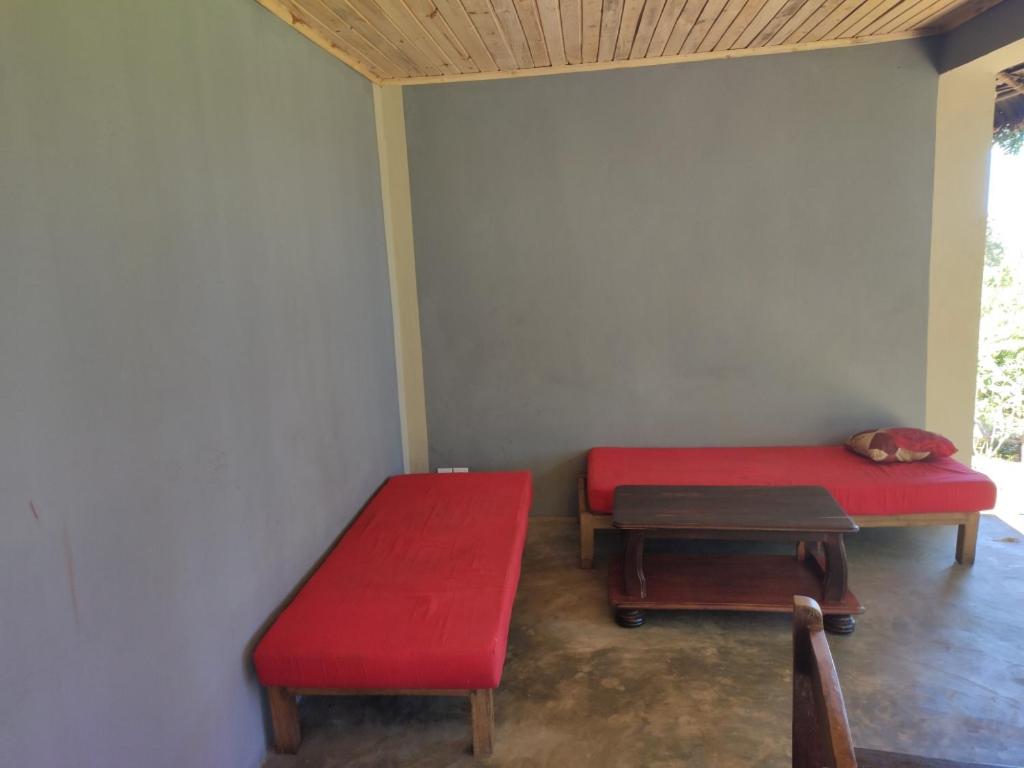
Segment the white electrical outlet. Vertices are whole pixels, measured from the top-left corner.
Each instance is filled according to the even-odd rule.
[[[469,472],[469,468],[467,467],[455,467],[450,470],[454,473],[467,473]]]
[[[448,474],[453,473],[453,468],[449,467],[438,467],[436,471],[442,474]]]

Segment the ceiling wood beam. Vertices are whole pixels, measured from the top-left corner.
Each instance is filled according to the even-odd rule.
[[[755,48],[769,45],[772,39],[792,18],[804,6],[804,0],[770,0],[733,46],[737,49],[744,48]]]
[[[616,69],[627,69],[690,62],[733,59],[836,48],[855,47],[882,42],[920,38],[936,34],[935,30],[921,32],[916,30],[875,38],[859,38],[767,47],[665,56],[655,58],[602,62],[587,64],[554,66],[542,68],[485,73],[473,75],[402,78],[385,81],[384,85],[415,85],[467,81],[496,80],[564,74],[568,72],[587,72]]]
[[[944,32],[991,7],[999,0],[256,0],[283,21],[375,83],[419,84],[556,74],[810,50],[900,40]]]
[[[414,15],[422,27],[442,52],[466,73],[486,72],[496,70],[497,66],[476,30],[459,0],[392,0],[404,4]]]

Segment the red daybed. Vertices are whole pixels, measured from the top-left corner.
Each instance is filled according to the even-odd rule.
[[[579,503],[581,566],[592,567],[594,529],[610,528],[614,489],[621,485],[815,485],[825,487],[861,527],[958,524],[956,561],[970,566],[974,560],[980,510],[989,510],[995,505],[996,487],[987,477],[949,457],[910,463],[878,464],[852,453],[842,446],[708,448],[631,448],[597,447],[589,451],[586,476],[579,480]]]
[[[461,695],[470,698],[474,754],[489,754],[493,735],[493,690],[499,685],[504,664],[510,618],[519,576],[532,491],[529,472],[505,473],[431,474],[396,476],[386,482],[262,638],[252,656],[260,683],[267,687],[277,751],[296,752],[300,739],[296,695],[384,694]]]

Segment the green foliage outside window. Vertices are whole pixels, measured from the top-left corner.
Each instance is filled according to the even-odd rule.
[[[993,137],[995,143],[1007,154],[1018,155],[1024,145],[1024,125],[1020,125],[1015,127],[1006,126],[1002,126],[995,129]]]
[[[1009,258],[1000,242],[994,241],[990,232],[986,244],[984,279],[982,297],[976,411],[976,453],[1020,461],[1022,439],[1024,435],[1024,256]]]

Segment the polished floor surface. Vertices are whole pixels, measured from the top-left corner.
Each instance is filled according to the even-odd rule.
[[[653,613],[644,627],[628,630],[615,626],[606,601],[606,569],[613,533],[599,533],[599,556],[593,572],[577,568],[575,520],[540,518],[531,523],[502,687],[496,693],[496,748],[487,766],[719,766],[790,766],[790,627],[788,615]],[[867,608],[852,636],[830,637],[857,745],[959,759],[1024,766],[1024,536],[994,517],[984,517],[975,567],[967,568],[953,564],[955,528],[866,529],[848,539],[851,585]],[[339,697],[306,699],[301,706],[304,741],[298,756],[270,756],[265,768],[385,766],[470,766],[467,703],[456,699]]]

